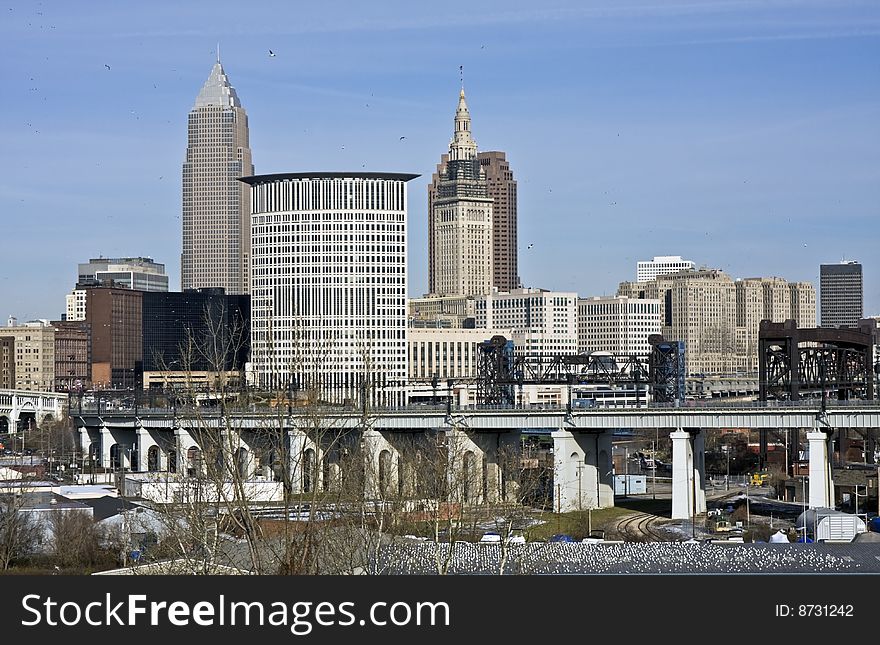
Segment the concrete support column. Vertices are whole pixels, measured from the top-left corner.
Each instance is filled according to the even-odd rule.
[[[693,446],[694,472],[696,499],[696,513],[701,514],[707,511],[705,488],[705,435],[701,430],[692,436]]]
[[[362,433],[361,440],[361,451],[364,462],[364,493],[365,499],[375,499],[380,497],[379,488],[379,455],[383,448],[383,439],[378,431],[371,429],[367,429]]]
[[[564,512],[612,507],[614,503],[611,473],[611,432],[585,433],[558,430],[553,432],[554,446],[554,485],[553,489],[554,501],[553,507],[556,512]]]
[[[150,435],[149,431],[139,425],[135,430],[136,438],[133,454],[136,450],[137,459],[132,459],[132,464],[136,463],[138,468],[132,470],[135,472],[147,472],[147,449],[154,443]]]
[[[672,499],[672,519],[691,519],[696,514],[704,513],[706,509],[704,482],[705,473],[704,462],[704,439],[701,432],[693,434],[680,429],[670,434],[673,446]]]
[[[81,427],[78,431],[79,436],[80,448],[81,453],[86,456],[88,455],[91,447],[92,441],[88,431],[85,427]]]
[[[485,501],[489,503],[496,503],[501,499],[502,487],[502,472],[501,465],[495,461],[486,460],[485,465],[485,473],[486,485],[485,489],[486,499]]]
[[[184,454],[189,447],[189,444],[192,440],[189,434],[186,430],[179,428],[174,428],[173,433],[173,443],[168,449],[167,455],[168,471],[173,472],[179,475],[185,474],[184,464],[185,464]]]
[[[690,435],[682,430],[677,430],[669,435],[672,442],[672,519],[689,519],[692,515],[691,495],[692,481],[688,474],[692,472],[692,453],[690,439]]]
[[[450,501],[472,504],[483,503],[483,464],[487,453],[468,432],[454,427],[447,435],[447,474],[450,490]]]
[[[102,426],[100,430],[100,441],[99,466],[105,468],[111,468],[111,456],[110,451],[111,447],[115,442],[110,431],[106,426]]]
[[[307,435],[303,432],[299,430],[291,430],[287,432],[289,464],[288,469],[290,480],[290,489],[293,494],[303,493],[304,455],[308,439]]]
[[[368,429],[362,433],[361,440],[362,455],[364,462],[364,494],[366,499],[377,499],[385,496],[380,490],[380,456],[382,452],[389,449],[386,441],[379,431]],[[381,482],[387,487],[388,481]]]
[[[416,469],[410,458],[410,461],[399,457],[399,464],[398,469],[400,480],[400,489],[403,497],[414,497],[416,494]]]
[[[832,506],[832,483],[830,465],[828,457],[830,436],[823,431],[811,431],[806,434],[809,446],[809,508],[826,508]]]
[[[330,462],[328,465],[327,474],[329,481],[325,483],[327,490],[333,492],[338,492],[341,487],[341,468],[339,462]]]

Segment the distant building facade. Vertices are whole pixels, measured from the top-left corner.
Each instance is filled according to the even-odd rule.
[[[822,327],[857,327],[863,315],[863,286],[862,265],[854,261],[848,261],[837,264],[820,264],[820,323]]]
[[[464,378],[469,379],[477,377],[478,355],[478,345],[497,334],[510,338],[511,330],[494,331],[483,329],[445,329],[409,328],[407,344],[408,362],[408,378],[410,382],[431,382],[434,377],[443,382],[444,388],[446,379]]]
[[[605,351],[617,354],[639,356],[649,356],[651,349],[647,339],[649,335],[661,333],[660,314],[660,301],[653,299],[635,299],[624,296],[604,297],[582,298],[578,300],[578,353],[588,353],[598,351]]]
[[[16,384],[15,379],[15,337],[11,335],[6,336],[0,334],[0,389],[14,389]]]
[[[231,295],[250,292],[250,221],[249,190],[237,178],[253,175],[247,115],[218,58],[188,117],[188,142],[182,176],[182,223],[181,290],[208,287],[222,287]]]
[[[810,282],[802,281],[804,282],[797,282],[789,283],[791,307],[791,318],[797,322],[798,328],[815,328],[817,325],[817,302],[816,293],[814,285]]]
[[[577,294],[572,292],[557,292],[530,288],[487,294],[476,299],[476,329],[511,329],[515,356],[547,356],[577,353],[578,343],[577,304]]]
[[[246,294],[226,295],[222,288],[205,288],[181,292],[143,293],[142,300],[143,362],[142,369],[145,389],[171,383],[192,385],[193,378],[207,382],[217,378],[227,379],[234,373],[244,371],[250,352],[250,296]],[[187,373],[184,377],[166,372]]]
[[[15,353],[14,378],[14,389],[48,392],[54,391],[55,371],[55,328],[46,320],[37,320],[5,327],[0,333],[5,338],[12,338],[12,343],[6,345],[13,348]]]
[[[81,391],[91,388],[91,381],[90,346],[91,342],[89,325],[84,321],[53,321],[52,325],[55,329],[55,378],[54,391],[64,392]]]
[[[417,298],[411,298],[407,300],[408,320],[409,327],[430,328],[473,328],[475,324],[476,298],[469,296],[428,296]]]
[[[138,372],[143,354],[142,323],[142,300],[143,292],[122,288],[100,286],[86,288],[87,308],[87,321],[91,334],[91,382],[95,389],[133,389],[139,385]]]
[[[92,279],[106,283],[113,282],[117,286],[124,286],[132,289],[144,291],[168,291],[168,277],[166,273],[164,264],[154,262],[152,258],[146,257],[125,257],[121,258],[92,258],[86,263],[79,264],[77,282],[81,283]]]
[[[64,321],[86,321],[86,288],[90,286],[106,285],[143,291],[168,292],[168,277],[165,271],[165,265],[154,262],[150,257],[134,257],[104,258],[98,257],[78,265],[77,282],[71,293],[67,294]]]
[[[714,269],[700,269],[660,275],[646,283],[621,283],[617,294],[631,297],[657,299],[660,311],[661,334],[668,340],[685,340],[686,368],[688,372],[721,375],[745,372],[752,373],[758,370],[758,333],[761,320],[780,322],[791,319],[806,327],[815,321],[815,290],[810,282],[790,283],[779,277],[759,277],[734,280],[724,272]]]
[[[641,283],[650,281],[655,279],[659,276],[687,270],[692,270],[696,269],[696,264],[692,261],[683,259],[681,256],[656,256],[650,261],[641,261],[637,262],[637,282]]]

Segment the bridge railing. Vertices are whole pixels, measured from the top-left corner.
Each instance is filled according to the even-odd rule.
[[[565,414],[570,412],[575,416],[618,412],[623,413],[673,410],[690,411],[709,410],[744,411],[775,410],[808,410],[820,412],[820,401],[809,399],[794,401],[752,401],[702,400],[686,401],[680,405],[673,403],[643,403],[639,406],[631,405],[613,405],[584,408],[578,407],[569,408],[564,404],[502,405],[441,405],[417,404],[408,406],[390,407],[372,406],[367,411],[367,416],[426,414],[438,414],[448,410],[454,413],[528,412]],[[288,408],[284,405],[273,407],[265,405],[195,406],[190,405],[144,406],[101,403],[72,404],[69,410],[70,416],[167,416],[171,413],[181,417],[217,417],[227,412],[237,415],[250,413],[262,416],[287,416]],[[355,416],[364,412],[355,406],[323,406],[292,407],[288,411],[295,416],[317,415],[334,416]],[[880,400],[847,400],[827,402],[826,409],[830,412],[852,409],[880,409]]]

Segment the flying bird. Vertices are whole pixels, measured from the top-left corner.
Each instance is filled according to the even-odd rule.
[[[103,65],[109,70],[111,70],[111,67],[107,64]]]
[[[407,137],[403,136],[401,136],[400,135],[399,140],[403,140]]]
[[[533,248],[534,244],[532,243],[530,243],[527,248],[529,249]]]
[[[276,55],[271,49],[267,51],[270,57],[275,57]]]

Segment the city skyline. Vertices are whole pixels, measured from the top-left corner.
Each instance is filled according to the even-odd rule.
[[[396,2],[366,9],[350,3],[330,3],[339,10],[298,8],[296,27],[279,27],[287,7],[275,2],[230,24],[231,2],[180,7],[164,3],[132,8],[97,2],[93,16],[55,2],[7,7],[0,61],[8,108],[0,204],[15,234],[1,264],[0,299],[19,320],[59,317],[72,286],[71,268],[84,257],[146,255],[168,266],[171,287],[180,284],[180,167],[186,151],[186,115],[216,56],[216,42],[236,91],[246,98],[257,174],[311,171],[413,172],[422,176],[409,185],[408,296],[427,293],[426,187],[448,136],[449,116],[460,82],[460,65],[481,150],[504,150],[518,180],[519,273],[525,286],[576,292],[581,296],[614,295],[618,282],[635,279],[636,261],[673,253],[739,277],[772,276],[819,285],[819,265],[852,258],[864,264],[864,315],[880,315],[880,282],[871,261],[880,193],[880,98],[874,62],[880,49],[880,9],[868,2],[750,2],[677,5],[595,2],[583,7],[563,2],[537,9],[526,3],[498,4],[474,15],[472,5],[415,8]]]

